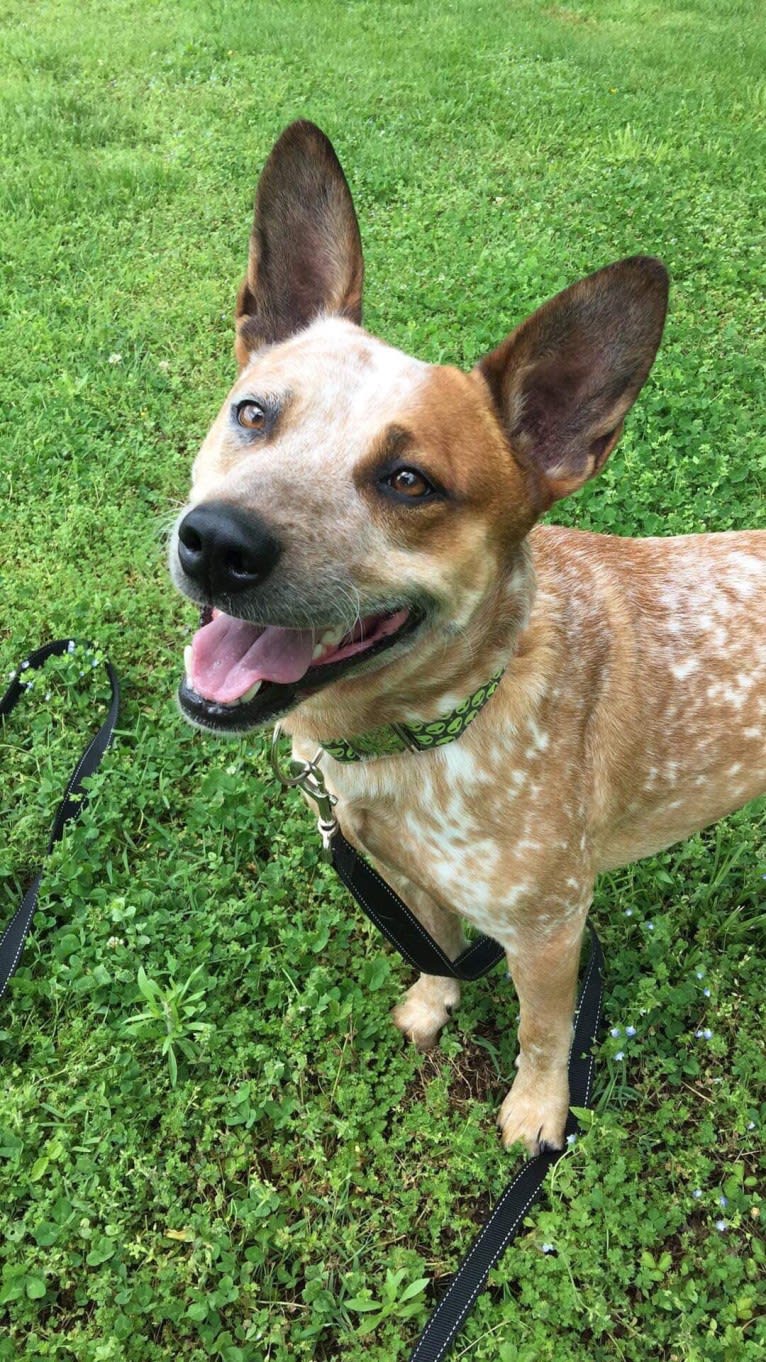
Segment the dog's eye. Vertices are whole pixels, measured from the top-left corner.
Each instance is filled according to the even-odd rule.
[[[386,485],[399,495],[413,500],[425,497],[435,490],[423,474],[418,469],[404,467],[398,469],[389,475],[386,480]]]
[[[258,430],[264,426],[266,419],[266,411],[260,404],[249,399],[241,402],[235,407],[235,416],[238,424],[242,427],[249,430]]]

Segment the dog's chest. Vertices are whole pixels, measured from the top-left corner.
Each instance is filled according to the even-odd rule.
[[[544,876],[543,865],[559,859],[561,847],[568,846],[574,808],[570,799],[551,802],[546,769],[546,734],[537,730],[477,744],[471,734],[433,753],[406,754],[383,760],[342,765],[325,758],[323,764],[328,786],[337,797],[336,813],[345,835],[389,875],[406,877],[446,908],[456,911],[484,931],[497,930],[498,920],[509,922],[535,898]],[[580,882],[575,855],[568,870],[570,901],[579,901]]]

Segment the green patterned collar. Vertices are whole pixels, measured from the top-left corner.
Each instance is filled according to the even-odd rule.
[[[409,751],[413,752],[426,751],[443,746],[459,739],[496,690],[505,669],[501,668],[487,682],[444,717],[433,721],[385,725],[350,740],[341,738],[322,742],[321,747],[339,762],[351,762]]]

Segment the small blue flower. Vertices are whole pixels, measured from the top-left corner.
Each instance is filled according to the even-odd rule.
[[[621,1030],[618,1026],[611,1029],[610,1034],[613,1038],[617,1038],[621,1034]]]
[[[715,1226],[718,1231],[722,1233],[726,1232],[728,1226],[726,1220],[720,1219],[715,1222]]]
[[[718,1198],[718,1204],[724,1209],[728,1204],[728,1198],[724,1195],[720,1195]]]
[[[613,1058],[617,1061],[622,1061],[624,1058],[624,1051],[618,1051]]]
[[[703,991],[703,996],[708,997],[712,996],[711,995],[711,991],[709,987],[705,987]]]
[[[570,1147],[576,1143],[577,1137],[576,1133],[570,1133],[567,1137],[567,1143]]]
[[[655,929],[655,925],[654,923],[650,921],[645,924],[648,931],[654,931]]]
[[[555,1253],[555,1245],[546,1242],[541,1245],[541,1251],[545,1254]]]
[[[713,1033],[710,1028],[704,1028],[702,1033],[704,1038],[708,1040],[712,1039]]]
[[[629,908],[629,909],[624,910],[624,916],[629,917],[633,917],[633,909]],[[766,875],[764,875],[763,879],[766,879]]]
[[[698,1200],[702,1198],[703,1194],[702,1190],[698,1188],[693,1190],[692,1195],[695,1200]]]
[[[69,640],[67,646],[67,652],[70,654],[74,653],[76,649],[76,640]]]
[[[749,1121],[747,1124],[747,1129],[749,1130],[753,1130],[757,1127],[755,1121]]]
[[[705,972],[704,968],[698,968],[695,972],[697,978],[701,980],[705,976]]]
[[[632,1026],[627,1026],[625,1032],[626,1036],[630,1038],[634,1037],[636,1034],[636,1028]]]

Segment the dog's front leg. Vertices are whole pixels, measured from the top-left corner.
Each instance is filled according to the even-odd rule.
[[[417,981],[407,991],[402,1000],[390,1013],[395,1024],[420,1050],[427,1050],[435,1045],[440,1032],[460,999],[459,980],[421,973]],[[461,921],[456,915],[439,907],[430,896],[404,876],[394,875],[386,868],[386,877],[451,960],[464,948],[466,942]]]
[[[580,951],[587,912],[584,908],[557,925],[531,918],[516,929],[512,946],[506,949],[508,965],[520,1002],[518,1073],[497,1117],[506,1147],[520,1140],[533,1155],[546,1148],[562,1148],[569,1103],[568,1068]]]

